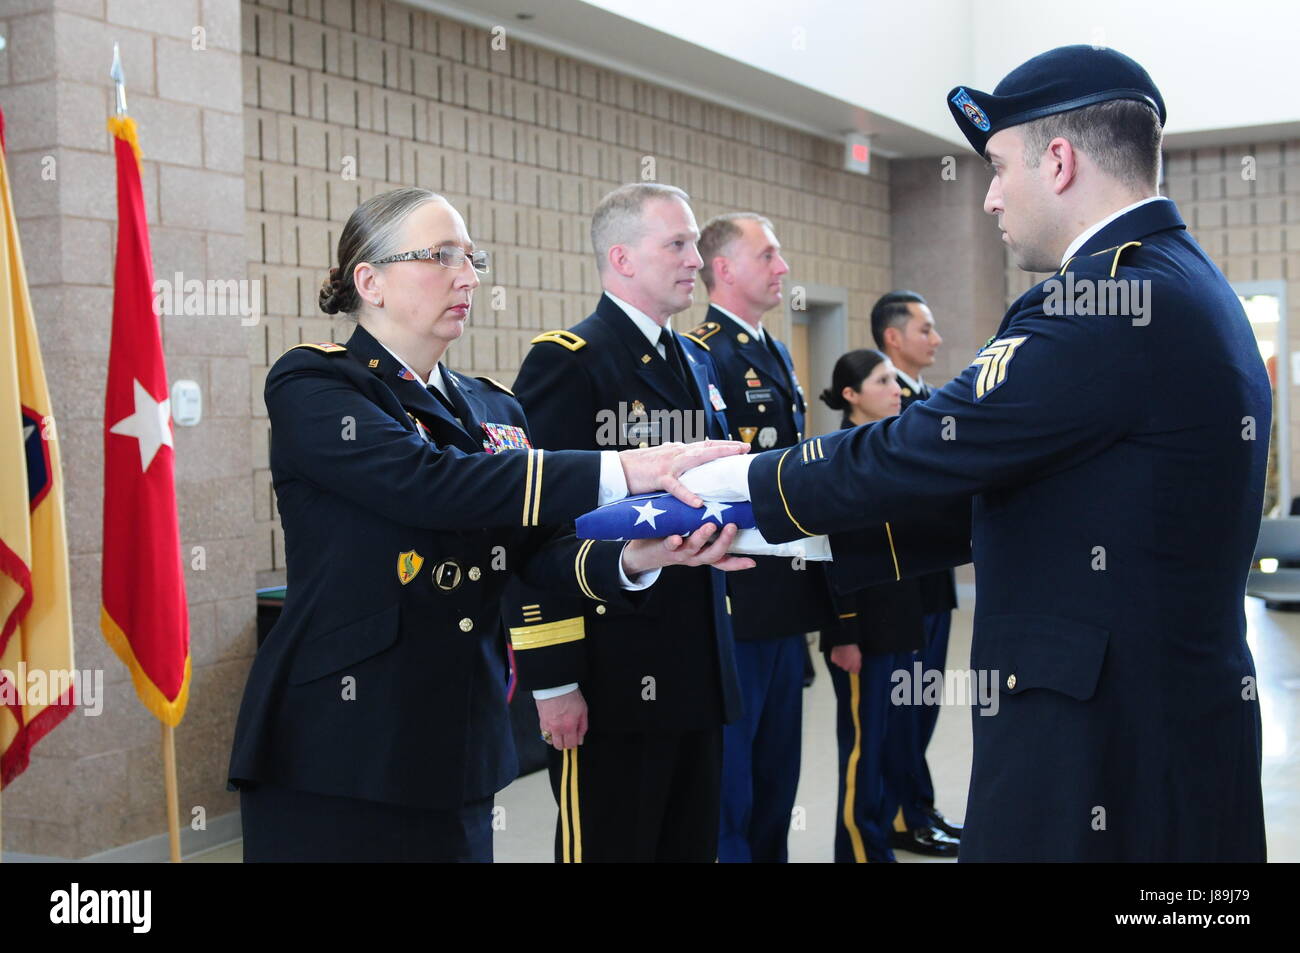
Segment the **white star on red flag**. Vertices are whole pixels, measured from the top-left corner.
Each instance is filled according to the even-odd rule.
[[[161,446],[174,447],[170,425],[170,399],[166,398],[160,402],[155,400],[138,379],[133,379],[135,412],[119,421],[110,428],[110,433],[133,437],[138,440],[142,472],[146,472]]]

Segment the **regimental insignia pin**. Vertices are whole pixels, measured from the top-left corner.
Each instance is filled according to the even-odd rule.
[[[901,390],[901,395],[904,397],[909,397],[913,394],[909,387],[903,387]]]
[[[634,400],[631,406],[630,412],[630,416],[642,416],[646,415],[646,409],[644,404],[639,400]]]
[[[750,337],[746,332],[740,332],[737,336],[737,341],[743,345],[749,343]]]
[[[368,367],[373,369],[378,367],[379,363],[379,359],[370,359],[368,362]]]
[[[643,355],[641,359],[643,364],[649,364],[652,359],[651,355],[647,353]]]
[[[758,431],[758,427],[748,426],[740,426],[738,430],[743,441],[748,444],[752,443]]]
[[[397,561],[397,570],[399,581],[402,585],[406,585],[417,577],[424,563],[424,559],[415,550],[399,553]]]

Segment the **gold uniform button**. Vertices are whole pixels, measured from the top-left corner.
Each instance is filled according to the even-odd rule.
[[[746,333],[742,332],[737,335],[737,341],[743,345],[749,343],[750,337]]]
[[[1009,690],[1014,690],[1016,683],[1016,677],[1014,673],[1008,676],[1006,680],[1006,685]]]
[[[478,581],[481,577],[482,573],[480,567],[470,567],[467,574],[470,581]]]
[[[763,413],[767,410],[765,404],[759,404],[757,408],[758,412]]]
[[[646,441],[642,441],[637,445],[641,448],[647,448],[648,446],[648,442]]]
[[[468,633],[473,629],[474,623],[471,618],[466,617],[461,619],[459,623],[459,626],[462,632]]]
[[[595,610],[598,615],[604,615],[607,611],[605,605],[597,605]]]

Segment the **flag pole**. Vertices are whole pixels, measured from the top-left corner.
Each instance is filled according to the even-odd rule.
[[[161,741],[170,854],[170,862],[181,863],[179,821],[179,805],[176,764],[174,726],[162,720],[162,737]],[[115,86],[115,114],[120,117],[126,116],[127,110],[124,74],[121,61],[119,43],[113,42],[113,61],[110,74]]]

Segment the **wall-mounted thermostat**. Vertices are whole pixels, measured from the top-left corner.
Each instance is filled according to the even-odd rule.
[[[195,426],[200,422],[202,411],[202,403],[201,390],[197,382],[192,380],[178,380],[173,383],[171,391],[171,411],[174,422],[180,426]]]

